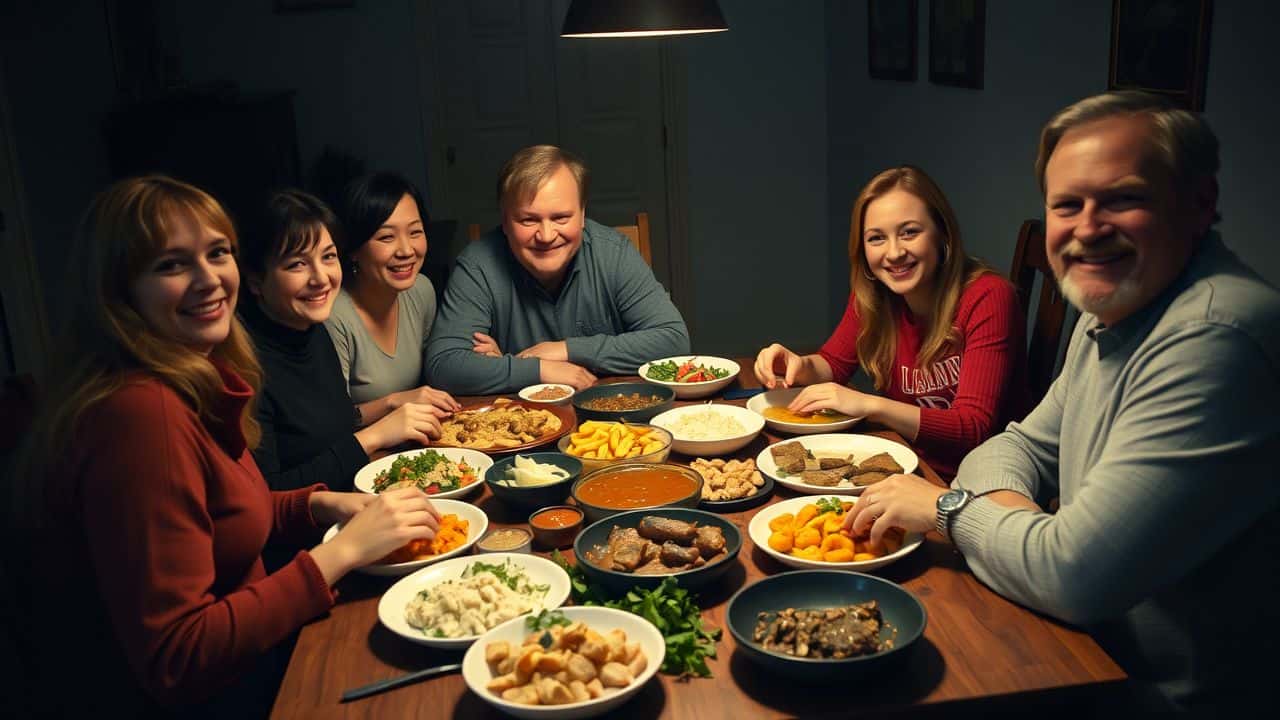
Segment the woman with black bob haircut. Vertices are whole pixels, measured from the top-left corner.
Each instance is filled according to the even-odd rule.
[[[424,406],[409,402],[358,431],[339,358],[322,324],[328,319],[344,280],[339,248],[342,238],[337,217],[322,201],[298,189],[276,192],[246,223],[240,259],[248,281],[239,312],[256,346],[265,377],[256,413],[263,435],[254,456],[269,485],[276,490],[287,490],[321,482],[333,489],[351,490],[355,472],[369,461],[370,453],[412,441],[423,443],[440,434],[440,421]]]
[[[436,314],[436,296],[431,281],[420,273],[427,249],[426,214],[419,193],[407,180],[393,173],[381,172],[359,178],[348,185],[340,212],[348,243],[341,256],[348,280],[325,323],[337,353],[360,426],[370,424],[407,404],[422,404],[439,417],[447,417],[462,407],[446,392],[423,384],[423,353]]]

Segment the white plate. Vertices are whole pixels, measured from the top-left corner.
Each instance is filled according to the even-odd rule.
[[[769,527],[769,522],[780,515],[786,513],[797,514],[805,505],[815,502],[819,498],[805,497],[794,498],[770,505],[762,509],[750,520],[748,533],[752,541],[759,549],[788,566],[805,569],[867,571],[876,569],[888,565],[909,554],[922,544],[923,534],[916,532],[906,532],[903,545],[898,551],[875,559],[855,562],[832,562],[809,560],[776,551],[768,546],[768,540],[772,532]],[[831,494],[827,497],[838,497],[843,501],[851,501],[855,503],[855,510],[858,499]]]
[[[575,389],[569,385],[553,383],[543,383],[524,387],[518,393],[519,397],[528,402],[536,404],[551,405],[563,405],[569,402],[575,393]],[[568,394],[556,400],[546,400],[536,399],[532,396],[536,393],[547,388],[555,388],[568,392]]]
[[[722,404],[696,404],[674,408],[651,418],[650,424],[663,428],[671,432],[673,437],[672,448],[675,452],[694,457],[717,457],[732,453],[747,445],[760,433],[764,426],[763,417],[742,407]],[[710,440],[682,439],[672,428],[683,418],[692,414],[702,413],[712,411],[724,416],[730,417],[742,425],[746,432],[732,437]]]
[[[392,463],[399,457],[411,457],[429,451],[435,451],[455,463],[463,460],[475,470],[477,481],[458,489],[428,496],[434,499],[448,499],[462,497],[484,486],[484,474],[494,463],[490,457],[479,451],[460,448],[425,448],[401,452],[381,458],[366,465],[357,472],[354,479],[354,485],[357,490],[372,494],[376,476],[391,467]]]
[[[454,550],[424,559],[392,564],[375,564],[357,568],[357,572],[379,576],[402,576],[433,563],[470,552],[473,545],[484,535],[488,528],[488,519],[484,512],[477,507],[465,502],[432,497],[431,501],[441,515],[453,514],[468,522],[468,533],[466,542]],[[341,524],[334,524],[324,535],[323,542],[329,542],[341,528]]]
[[[606,688],[602,697],[576,703],[551,706],[532,706],[508,702],[485,687],[495,674],[485,660],[485,646],[492,642],[505,641],[519,647],[528,633],[523,616],[488,631],[470,646],[462,660],[462,675],[470,690],[501,711],[519,718],[567,720],[592,717],[606,713],[620,706],[637,693],[654,676],[665,657],[665,642],[660,632],[645,619],[627,612],[601,607],[583,607],[573,606],[560,609],[570,621],[581,621],[603,635],[616,628],[624,630],[628,642],[638,641],[647,659],[646,669],[627,688]]]
[[[773,390],[750,397],[746,407],[764,417],[766,425],[775,431],[796,434],[823,434],[843,430],[852,426],[863,418],[853,418],[837,422],[807,424],[786,422],[772,419],[764,416],[764,411],[767,407],[776,406],[786,407],[804,388],[797,387]]]
[[[815,454],[826,453],[841,455],[853,455],[855,462],[860,462],[874,455],[884,452],[888,452],[903,469],[904,474],[912,473],[919,465],[918,457],[910,448],[895,442],[875,436],[852,434],[824,434],[791,439],[775,443],[759,453],[756,459],[757,468],[763,473],[775,479],[779,483],[795,491],[808,494],[828,494],[859,495],[866,486],[857,486],[847,479],[833,487],[814,485],[801,481],[800,476],[780,474],[771,452],[771,447],[796,441]]]
[[[566,572],[552,561],[531,554],[515,553],[491,553],[480,556],[460,556],[425,567],[398,581],[385,592],[379,602],[378,615],[380,622],[391,631],[411,641],[436,648],[461,649],[471,645],[480,635],[474,635],[452,638],[432,637],[408,623],[405,617],[406,606],[416,597],[417,593],[445,581],[460,578],[465,570],[476,562],[501,565],[509,561],[511,565],[522,569],[532,585],[550,585],[549,589],[537,602],[532,612],[559,607],[568,599],[570,592],[570,580]]]
[[[694,399],[708,396],[717,392],[730,384],[740,371],[740,366],[731,359],[702,355],[682,355],[651,361],[640,366],[637,373],[643,381],[672,388],[677,399]],[[646,374],[651,365],[663,363],[669,360],[675,362],[678,366],[690,360],[710,368],[727,370],[729,374],[723,378],[693,383],[683,383],[650,379]]]

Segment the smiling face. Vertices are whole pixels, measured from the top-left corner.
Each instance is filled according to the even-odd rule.
[[[563,280],[568,267],[581,245],[585,216],[577,181],[567,166],[561,165],[539,188],[532,198],[517,201],[503,212],[503,228],[511,251],[521,265],[543,286],[549,289],[557,288]]]
[[[205,355],[226,339],[230,331],[239,285],[239,273],[229,239],[220,233],[191,221],[174,222],[158,256],[146,266],[130,286],[130,303],[156,335],[188,347]]]
[[[352,255],[358,269],[356,281],[362,284],[368,282],[381,284],[398,292],[411,289],[422,266],[427,248],[427,238],[418,206],[412,197],[406,193],[400,200],[391,214],[367,242],[360,246]]]
[[[872,275],[894,293],[904,297],[916,313],[929,306],[940,261],[940,248],[943,242],[942,233],[933,219],[925,202],[915,195],[904,190],[896,189],[888,192],[867,204],[864,215],[862,241],[865,258]]]
[[[1131,115],[1106,118],[1074,128],[1062,135],[1045,168],[1046,222],[1046,251],[1064,296],[1081,310],[1096,315],[1101,322],[1111,326],[1146,305],[1173,281],[1189,261],[1196,239],[1206,231],[1212,219],[1215,198],[1208,195],[1203,182],[1197,190],[1180,192],[1151,147],[1149,119]]]
[[[275,260],[270,263],[256,291],[260,298],[260,303],[267,315],[283,325],[299,330],[304,330],[328,319],[342,281],[342,272],[336,247],[327,229],[320,227],[318,234],[318,241],[309,248]]]

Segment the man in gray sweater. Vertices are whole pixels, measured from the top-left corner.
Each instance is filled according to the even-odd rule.
[[[564,383],[582,389],[596,382],[595,374],[634,374],[645,361],[689,353],[689,335],[682,317],[635,247],[620,233],[584,217],[588,172],[580,160],[554,146],[544,145],[521,149],[506,165],[497,184],[503,224],[471,244],[459,255],[426,349],[427,378],[455,394],[485,394],[507,392],[540,382]]]
[[[1216,219],[1218,141],[1203,119],[1142,93],[1112,93],[1082,100],[1058,113],[1043,130],[1036,167],[1046,201],[1046,250],[1065,297],[1082,311],[1062,372],[1037,409],[966,456],[949,492],[917,478],[896,476],[866,490],[850,523],[855,533],[869,528],[874,541],[891,525],[921,531],[936,528],[953,542],[982,582],[1018,603],[1089,630],[1160,707],[1218,712],[1264,706],[1274,679],[1270,645],[1280,636],[1277,547],[1280,536],[1280,482],[1275,469],[1280,453],[1280,295],[1228,250],[1211,226]],[[1042,509],[1055,495],[1061,507],[1054,515]]]

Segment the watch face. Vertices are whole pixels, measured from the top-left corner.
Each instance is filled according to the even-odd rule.
[[[943,511],[949,511],[954,509],[961,505],[965,496],[963,491],[957,490],[952,490],[943,494],[939,499],[937,503],[938,508]]]

